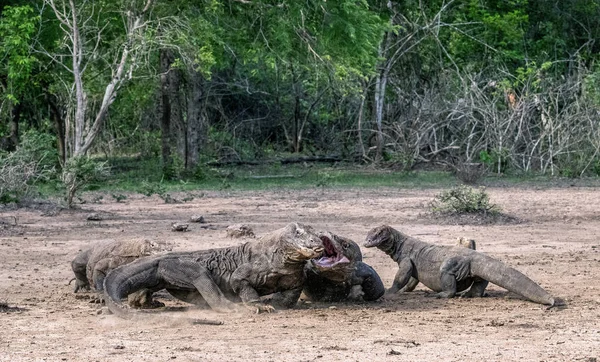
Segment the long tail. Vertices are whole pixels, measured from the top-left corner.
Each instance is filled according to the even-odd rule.
[[[524,274],[500,261],[484,254],[478,254],[471,263],[471,273],[490,282],[522,296],[534,302],[551,306],[555,306],[556,300],[544,289]]]
[[[110,311],[117,316],[124,319],[132,319],[142,316],[145,318],[152,317],[145,311],[133,311],[127,306],[123,304],[121,300],[134,292],[144,288],[152,288],[158,286],[160,283],[157,273],[158,267],[158,261],[155,259],[140,259],[132,263],[120,266],[109,273],[104,280],[104,291],[106,304]],[[185,319],[192,324],[215,325],[223,325],[222,321],[209,319],[187,318]]]
[[[144,288],[150,288],[158,284],[156,272],[158,262],[155,260],[143,260],[141,259],[135,262],[121,266],[110,271],[104,280],[104,289],[105,299],[107,306],[112,313],[124,319],[131,319],[134,315],[127,306],[120,301],[131,293]]]

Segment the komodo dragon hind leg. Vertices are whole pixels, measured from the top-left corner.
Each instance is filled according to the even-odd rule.
[[[474,281],[470,289],[466,292],[461,295],[461,297],[467,298],[478,297],[483,297],[485,293],[486,286],[490,283],[486,280],[482,279],[478,279]]]
[[[210,272],[204,267],[193,261],[178,260],[175,262],[171,262],[161,268],[161,276],[167,283],[174,286],[168,289],[174,289],[178,286],[185,290],[195,288],[206,302],[213,310],[223,312],[229,312],[237,310],[237,306],[232,302],[228,300],[212,278]]]
[[[451,298],[455,296],[457,292],[457,283],[461,283],[461,287],[465,288],[472,283],[472,279],[469,276],[470,265],[468,260],[462,257],[453,257],[444,261],[440,269],[440,282],[441,292],[437,293],[436,296],[442,298]]]
[[[360,281],[360,286],[362,290],[362,299],[366,301],[374,301],[378,299],[383,296],[385,292],[385,288],[379,276],[372,267],[367,264],[362,262],[358,262],[355,271],[354,275],[357,280]],[[412,278],[417,283],[418,285],[418,280]]]
[[[204,308],[206,309],[210,308],[207,302],[203,299],[201,294],[196,290],[191,291],[178,289],[174,289],[166,288],[167,292],[176,298],[183,301],[188,303],[193,304],[199,308]]]
[[[257,312],[261,312],[261,302],[263,307],[267,306],[263,311],[269,312],[274,311],[266,305],[270,304],[274,308],[292,308],[297,302],[302,292],[303,287],[300,287],[272,294],[269,298],[260,298],[260,302],[253,303],[249,302],[253,308],[257,308]]]

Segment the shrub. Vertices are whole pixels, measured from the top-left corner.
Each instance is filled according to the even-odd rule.
[[[29,131],[22,135],[21,142],[15,151],[11,153],[0,154],[0,203],[18,202],[23,197],[30,193],[31,187],[35,182],[48,179],[54,175],[55,171],[55,167],[58,163],[58,156],[56,150],[52,147],[54,139],[52,136],[33,131]]]
[[[434,213],[453,214],[485,214],[489,213],[494,214],[500,212],[500,208],[496,205],[490,203],[488,195],[483,187],[475,189],[465,185],[461,185],[436,195],[430,205],[431,209]]]
[[[100,180],[109,175],[109,169],[106,164],[106,162],[99,162],[85,156],[77,156],[71,158],[66,162],[61,176],[61,180],[66,189],[67,194],[66,197],[67,207],[71,208],[73,205],[73,200],[77,192],[83,187],[95,181]]]

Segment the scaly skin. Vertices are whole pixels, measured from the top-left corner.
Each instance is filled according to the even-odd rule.
[[[292,223],[257,240],[237,246],[199,251],[173,253],[141,259],[113,270],[105,279],[104,289],[106,302],[112,312],[124,318],[133,316],[120,301],[129,294],[142,289],[148,289],[153,292],[164,289],[180,300],[209,307],[217,311],[234,311],[239,309],[238,302],[259,312],[264,311],[269,312],[275,309],[273,305],[261,303],[260,296],[277,293],[281,295],[275,306],[289,308],[295,305],[301,293],[304,282],[304,267],[307,261],[321,255],[323,251],[323,242],[310,226]]]
[[[457,241],[456,245],[462,247],[474,250],[476,250],[476,244],[475,240],[471,239],[467,239],[463,237],[459,237]],[[418,279],[411,277],[409,281],[399,292],[410,292],[414,290],[419,283]]]
[[[384,286],[379,276],[372,267],[362,261],[362,254],[359,246],[352,240],[328,232],[324,232],[319,234],[323,242],[325,249],[323,256],[309,261],[305,268],[306,280],[303,291],[306,296],[312,301],[337,302],[355,300],[373,301],[379,299],[385,292]]]
[[[81,290],[90,290],[92,286],[97,292],[102,292],[104,277],[113,269],[121,265],[129,263],[141,257],[148,256],[159,250],[156,244],[146,240],[116,240],[118,241],[103,242],[97,243],[79,253],[71,263],[76,282],[74,289],[75,294]]]
[[[392,286],[386,293],[395,293],[399,291],[407,284],[411,277],[415,278],[429,288],[437,292],[439,297],[452,298],[459,292],[470,288],[468,292],[462,295],[468,297],[483,296],[485,289],[490,282],[522,296],[531,301],[552,306],[558,305],[556,300],[546,291],[525,275],[501,262],[477,251],[462,247],[452,247],[429,244],[409,236],[387,225],[373,228],[367,235],[364,247],[376,247],[387,254],[398,263],[399,269],[396,275]]]

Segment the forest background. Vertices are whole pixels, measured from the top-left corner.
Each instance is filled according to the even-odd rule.
[[[445,1],[283,0],[111,1],[50,0],[4,1],[0,5],[0,202],[14,202],[44,185],[62,185],[70,207],[78,190],[96,180],[131,178],[148,193],[159,192],[162,182],[208,182],[216,177],[223,187],[233,175],[230,167],[270,165],[264,176],[251,171],[252,177],[301,177],[304,173],[277,172],[283,164],[325,161],[354,165],[355,169],[449,170],[468,183],[487,175],[600,176],[600,1],[456,0]],[[321,174],[318,183],[325,184],[331,175]]]

